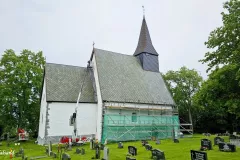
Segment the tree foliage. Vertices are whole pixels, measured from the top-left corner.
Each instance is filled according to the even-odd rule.
[[[195,95],[193,99],[195,105],[203,107],[203,111],[201,115],[201,123],[205,125],[205,128],[208,128],[208,130],[215,130],[221,129],[225,130],[227,129],[232,130],[233,126],[229,126],[232,128],[228,128],[229,124],[235,124],[240,116],[240,87],[238,84],[238,80],[236,80],[235,75],[238,69],[237,65],[231,64],[233,65],[227,65],[221,68],[217,69],[210,74],[208,80],[204,82],[201,88]]]
[[[223,26],[217,28],[211,32],[207,42],[205,42],[205,44],[208,48],[213,50],[214,51],[207,52],[204,59],[200,60],[203,63],[207,63],[209,67],[208,71],[211,69],[218,68],[219,65],[233,64],[239,64],[240,62],[240,1],[238,0],[231,0],[228,2],[224,3],[223,7],[226,11],[221,13],[222,15]]]
[[[0,60],[0,98],[1,96],[0,105],[0,121],[4,122],[4,127],[9,129],[11,128],[22,127],[34,131],[38,128],[38,123],[40,107],[40,103],[39,101],[43,76],[43,69],[45,62],[43,57],[42,52],[35,53],[28,50],[24,50],[18,55],[12,50],[6,50]]]
[[[188,69],[185,67],[181,67],[179,71],[168,71],[164,76],[165,81],[166,81],[170,91],[172,94],[176,104],[178,106],[180,117],[181,117],[186,120],[189,118],[190,122],[192,122],[191,113],[191,111],[195,109],[194,108],[192,102],[192,98],[193,96],[200,87],[202,80],[202,78],[195,69]]]

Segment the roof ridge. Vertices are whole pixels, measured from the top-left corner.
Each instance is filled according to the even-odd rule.
[[[46,62],[46,64],[52,64],[57,65],[68,66],[82,68],[88,68],[86,67],[79,66],[73,65],[64,64],[54,63]]]
[[[107,50],[103,49],[95,48],[97,50],[105,51],[106,52],[110,52],[115,54],[119,54],[132,57],[136,57],[134,56],[129,54],[125,54],[117,52]]]

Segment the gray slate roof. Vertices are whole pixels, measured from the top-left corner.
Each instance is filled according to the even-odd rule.
[[[73,66],[58,64],[47,63],[45,67],[46,89],[47,102],[48,101],[70,102],[77,102],[77,100],[81,85],[83,82],[84,77],[87,73],[87,69],[82,67]],[[91,79],[90,78],[89,74],[87,74],[84,84],[82,94],[80,100],[80,102],[91,102],[89,103],[95,102],[94,97],[94,92]]]
[[[141,53],[146,52],[144,53],[149,53],[154,55],[158,55],[158,54],[155,49],[152,43],[149,31],[147,25],[145,18],[143,18],[140,34],[137,48],[136,49],[134,54],[135,56]]]
[[[134,56],[126,55],[98,49],[94,49],[94,53],[96,56],[96,61],[99,79],[101,93],[103,101],[122,102],[142,103],[151,104],[160,104],[175,105],[175,104],[170,94],[160,73],[156,72],[146,71],[142,69],[139,59]]]

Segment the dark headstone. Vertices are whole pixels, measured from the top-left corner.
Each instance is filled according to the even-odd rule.
[[[220,152],[221,151],[232,152],[236,152],[236,146],[232,144],[229,144],[221,142],[219,143],[218,144]]]
[[[164,152],[163,152],[158,149],[152,149],[152,159],[157,160],[166,160],[165,157],[165,156]]]
[[[145,144],[145,149],[149,151],[150,150],[152,150],[152,146],[149,144]]]
[[[220,142],[224,142],[224,139],[220,137],[215,137],[214,140],[214,145],[218,145]]]
[[[96,151],[95,152],[95,157],[96,159],[100,159],[100,149],[99,145],[96,145],[95,147]]]
[[[104,146],[105,148],[104,144],[100,144],[100,149],[103,150],[104,150]]]
[[[83,147],[81,150],[81,154],[84,155],[85,153],[85,149]]]
[[[156,145],[160,144],[160,140],[158,138],[156,141]]]
[[[194,151],[196,150],[191,150],[191,160],[208,160],[207,155],[207,153],[206,152]]]
[[[179,140],[178,139],[174,139],[174,143],[179,143]]]
[[[53,154],[53,158],[57,158],[57,155],[54,151]]]
[[[128,153],[132,155],[132,156],[136,156],[137,154],[137,148],[133,146],[128,146]]]
[[[119,141],[118,146],[119,149],[123,148],[123,144],[124,143],[120,142]]]
[[[49,154],[49,149],[47,147],[45,150],[46,155],[47,154]]]
[[[63,153],[61,157],[62,157],[62,160],[71,160],[70,154],[69,156],[67,153]]]
[[[91,139],[90,142],[90,149],[95,149],[95,144],[93,139]]]
[[[232,134],[230,134],[229,139],[237,139],[237,136]]]
[[[212,150],[212,142],[210,140],[206,139],[201,139],[201,150]]]
[[[148,141],[144,140],[142,140],[142,146],[146,146],[144,145],[148,144]]]
[[[76,150],[76,154],[81,154],[81,151],[78,147]]]

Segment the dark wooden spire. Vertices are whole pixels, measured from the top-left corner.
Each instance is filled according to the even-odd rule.
[[[149,32],[145,18],[144,16],[143,18],[142,25],[139,38],[138,45],[135,51],[134,56],[136,56],[142,53],[146,53],[158,56],[158,54],[152,44],[152,43]]]

